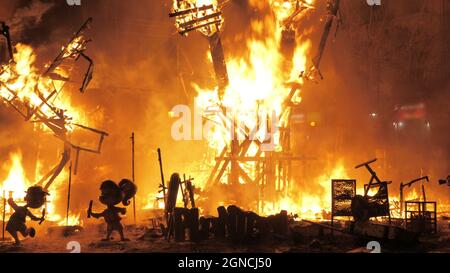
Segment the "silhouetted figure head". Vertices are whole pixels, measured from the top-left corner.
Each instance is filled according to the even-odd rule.
[[[122,202],[123,205],[127,206],[130,204],[129,200],[134,197],[137,191],[136,185],[131,181],[127,179],[123,179],[118,186],[114,181],[108,180],[103,182],[100,187],[101,192],[101,196],[99,197],[99,201],[104,204],[108,206],[114,206]]]
[[[130,203],[130,201],[129,200],[133,198],[137,192],[137,186],[131,181],[127,179],[123,179],[119,182],[119,186],[124,196],[123,197],[122,203],[124,206],[128,206]]]
[[[31,186],[33,187],[29,187],[26,193],[26,195],[24,199],[27,203],[27,206],[31,208],[36,209],[41,207],[45,204],[46,200],[46,196],[49,195],[41,186]]]

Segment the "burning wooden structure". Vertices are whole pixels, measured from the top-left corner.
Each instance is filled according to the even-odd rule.
[[[216,99],[210,99],[204,115],[205,120],[212,119],[218,124],[228,129],[229,136],[224,135],[225,145],[217,152],[211,172],[206,182],[205,196],[220,188],[224,200],[234,204],[243,203],[255,210],[264,213],[267,203],[275,204],[289,196],[292,189],[292,162],[310,160],[314,158],[292,154],[291,150],[290,121],[296,98],[304,83],[302,80],[291,78],[286,86],[290,89],[284,97],[280,109],[273,117],[277,122],[270,124],[271,119],[268,114],[262,118],[255,113],[251,118],[266,124],[266,129],[275,129],[278,140],[277,144],[271,143],[270,133],[265,132],[264,137],[255,138],[254,134],[259,122],[254,128],[242,121],[242,117],[238,115],[227,116],[227,92],[245,92],[244,86],[232,86],[233,78],[229,78],[222,48],[217,52],[215,46],[210,46],[212,60],[218,84]],[[386,217],[391,225],[391,202],[388,188],[392,181],[381,181],[371,165],[376,159],[357,166],[356,168],[366,167],[372,178],[364,187],[362,196],[357,194],[356,180],[340,179],[336,176],[332,183],[332,206],[331,218],[333,223],[334,217],[353,217],[357,223],[367,222],[370,218]],[[192,30],[198,30],[207,37],[218,34],[223,20],[219,5],[214,1],[200,2],[179,0],[174,2],[173,11],[169,17],[176,17],[176,26],[180,34],[185,35]],[[296,41],[295,18],[309,10],[314,9],[314,5],[306,1],[272,1],[273,9],[284,9],[282,14],[275,11],[279,22],[277,26],[281,29],[281,51],[286,59],[293,62]],[[312,80],[323,79],[320,67],[333,25],[337,22],[336,33],[341,24],[340,11],[341,0],[331,0],[327,2],[325,23],[317,52],[310,67],[298,72],[301,79]],[[405,216],[401,226],[411,229],[413,218],[426,218],[427,226],[436,227],[435,209],[426,209],[426,198],[418,204],[421,209],[404,211],[403,206],[417,204],[403,200],[403,187],[411,184],[401,185],[400,214]],[[242,191],[246,191],[246,201],[240,200]],[[206,227],[210,221],[214,226],[214,220],[202,220]],[[258,111],[261,102],[256,102]],[[212,115],[220,117],[215,120]],[[217,110],[210,111],[211,107]]]
[[[223,22],[222,12],[220,10],[217,4],[200,5],[192,1],[176,0],[174,3],[173,12],[168,15],[176,18],[176,26],[180,35],[186,35],[190,32],[198,30],[208,40],[219,89],[219,96],[222,96],[228,85],[228,76],[222,44],[220,37],[220,32]]]
[[[66,114],[66,110],[54,105],[53,102],[58,95],[63,91],[64,84],[58,90],[50,80],[64,81],[70,80],[62,77],[60,73],[70,73],[67,62],[69,59],[72,63],[82,56],[89,61],[89,67],[80,89],[83,93],[92,77],[93,61],[84,54],[88,40],[84,37],[84,33],[92,21],[90,17],[65,46],[41,77],[37,75],[38,79],[34,84],[29,85],[28,81],[35,80],[23,78],[28,76],[27,72],[17,71],[17,63],[22,60],[14,60],[12,54],[9,65],[3,66],[0,74],[5,75],[2,79],[1,84],[1,99],[8,104],[28,122],[38,124],[42,124],[52,131],[59,140],[61,140],[64,146],[64,151],[60,162],[37,182],[37,184],[43,184],[44,189],[48,189],[56,178],[71,159],[71,149],[76,151],[74,171],[76,175],[80,152],[100,153],[104,139],[109,133],[92,128],[74,122],[70,116]],[[92,148],[82,146],[72,142],[69,136],[74,129],[89,131],[93,135],[98,137],[98,142],[96,147]],[[21,88],[15,88],[14,84],[21,80],[24,80],[26,85]],[[10,43],[7,26],[3,26],[4,32]],[[45,88],[41,87],[46,81]],[[66,68],[61,66],[66,64]]]
[[[259,121],[252,126],[243,123],[232,108],[229,114],[229,106],[223,104],[223,97],[229,86],[228,74],[219,34],[223,19],[219,6],[212,0],[210,4],[198,6],[195,2],[179,0],[174,2],[173,12],[168,16],[176,18],[176,26],[180,34],[185,35],[191,31],[197,30],[207,37],[210,44],[211,55],[218,86],[218,100],[207,108],[215,108],[215,111],[204,111],[205,119],[214,119],[225,128],[229,128],[230,140],[219,152],[206,184],[212,189],[225,183],[231,188],[235,188],[242,184],[250,185],[253,189],[251,199],[256,200],[252,207],[262,213],[267,201],[273,203],[289,194],[292,189],[292,162],[310,160],[315,158],[292,154],[291,150],[290,117],[295,98],[301,88],[300,80],[294,80],[285,84],[284,88],[289,90],[278,111],[267,112],[262,115],[259,111],[259,101],[256,111],[251,118]],[[292,1],[292,6],[286,18],[280,18],[280,26],[283,30],[282,38],[283,42],[282,46],[289,48],[286,53],[286,59],[293,59],[295,44],[295,31],[293,27],[296,17],[314,7],[303,1]],[[227,190],[228,198],[235,201],[240,200],[238,196]],[[249,164],[253,164],[253,172],[251,175],[244,167]],[[324,50],[323,44],[319,53],[321,58]],[[274,138],[279,138],[276,145]],[[266,130],[261,133],[262,126]],[[283,125],[279,120],[284,120]]]
[[[25,121],[49,130],[63,145],[63,152],[60,162],[34,183],[41,186],[47,191],[69,162],[73,161],[73,170],[71,162],[69,176],[77,173],[79,157],[81,152],[100,154],[104,140],[109,133],[80,124],[72,117],[70,112],[65,109],[69,105],[58,104],[58,98],[65,89],[65,83],[71,80],[70,76],[74,66],[81,57],[88,61],[89,65],[81,84],[80,91],[84,92],[92,78],[93,68],[93,61],[84,52],[89,41],[85,35],[92,22],[90,17],[73,36],[42,75],[38,74],[32,66],[32,49],[19,44],[14,52],[9,33],[9,27],[2,22],[2,33],[7,39],[9,56],[6,62],[0,67],[0,100],[21,115]],[[71,137],[74,131],[78,132],[82,131],[87,132],[96,143],[95,147],[90,147],[85,144],[78,143]],[[13,192],[3,189],[3,222],[12,211],[6,212],[6,198],[13,198]],[[68,225],[69,213],[67,210],[66,225]],[[73,150],[76,157],[71,156]],[[20,203],[22,200],[14,200]]]

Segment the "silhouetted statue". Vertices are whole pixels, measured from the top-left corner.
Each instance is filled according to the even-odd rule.
[[[107,237],[102,241],[107,241],[111,240],[111,236],[113,231],[119,232],[121,241],[127,241],[124,235],[123,231],[123,227],[121,223],[121,218],[119,214],[124,215],[126,214],[126,208],[116,207],[121,202],[124,206],[128,206],[130,204],[130,200],[134,197],[137,191],[137,187],[131,180],[123,179],[118,185],[114,182],[110,180],[105,181],[100,185],[101,195],[98,200],[108,207],[101,213],[94,213],[91,209],[91,204],[88,210],[88,218],[91,216],[97,219],[103,217],[107,225]]]
[[[30,236],[31,238],[35,237],[36,232],[34,228],[27,228],[26,223],[26,217],[30,217],[31,220],[40,222],[44,221],[44,216],[40,217],[42,218],[37,217],[30,212],[28,208],[32,208],[35,209],[39,208],[45,204],[48,193],[44,191],[43,187],[37,186],[33,186],[28,189],[24,198],[26,205],[21,207],[17,205],[12,198],[8,199],[8,203],[11,208],[13,208],[14,212],[10,217],[6,227],[6,229],[11,235],[14,238],[16,246],[20,244],[20,241],[18,237],[18,232],[24,237]]]

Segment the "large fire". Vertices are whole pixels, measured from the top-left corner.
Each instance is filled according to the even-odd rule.
[[[24,104],[32,114],[25,118],[33,120],[38,117],[37,121],[56,119],[55,113],[63,110],[64,122],[61,129],[69,133],[73,132],[74,128],[73,124],[87,123],[88,121],[81,111],[71,103],[71,97],[69,92],[62,92],[65,84],[63,80],[56,80],[42,76],[40,71],[35,67],[36,55],[32,47],[22,44],[17,44],[15,47],[14,60],[5,65],[0,68],[0,97],[4,103],[19,110],[21,110],[16,103],[17,100]],[[34,185],[37,181],[32,182],[28,180],[22,164],[22,154],[20,151],[10,155],[9,175],[7,179],[0,184],[6,198],[12,197],[17,202],[22,203],[27,188]],[[63,224],[62,217],[56,213],[56,202],[59,198],[58,185],[63,181],[67,181],[68,175],[67,171],[63,171],[54,183],[55,185],[49,191],[46,207],[46,219],[50,221],[61,221],[60,224]],[[44,172],[48,167],[41,164],[38,159],[34,173],[36,179],[40,179],[45,173]],[[34,122],[34,129],[49,133],[51,130],[42,123]],[[76,39],[68,48],[67,54],[83,45]],[[60,75],[70,73],[62,68],[57,68]],[[69,223],[78,223],[77,217],[71,217]]]
[[[69,132],[73,130],[72,124],[85,122],[87,120],[77,108],[71,105],[70,96],[67,92],[61,92],[64,85],[64,81],[57,80],[53,80],[47,77],[43,77],[35,66],[36,56],[32,47],[18,43],[15,47],[14,62],[11,61],[8,65],[2,66],[0,70],[0,95],[4,101],[11,101],[16,98],[20,99],[23,103],[36,112],[35,114],[45,118],[51,118],[55,115],[52,107],[57,107],[65,111],[65,115],[68,121],[65,125],[65,129]],[[47,99],[51,99],[52,105],[46,103]],[[45,130],[45,125],[40,127]]]
[[[69,215],[69,217],[67,218],[62,219],[64,220],[59,221],[58,225],[63,226],[83,226],[83,221],[81,220],[80,219],[81,214],[78,214],[74,215]]]
[[[254,128],[259,124],[256,117],[258,113],[275,113],[280,120],[278,126],[285,126],[287,121],[282,119],[288,116],[283,105],[291,90],[289,83],[303,84],[303,80],[298,75],[306,69],[306,65],[311,47],[311,41],[303,39],[302,35],[298,35],[296,48],[293,59],[293,64],[290,72],[285,72],[282,65],[285,59],[279,49],[281,40],[282,28],[271,13],[262,20],[252,21],[252,29],[256,37],[267,36],[262,39],[249,38],[246,42],[248,56],[228,56],[227,65],[230,82],[221,101],[219,99],[217,90],[209,90],[193,84],[198,93],[196,100],[197,105],[206,116],[214,106],[221,106],[228,109],[242,127]],[[219,153],[230,140],[229,129],[224,126],[220,116],[212,116],[213,121],[219,126],[214,126],[207,137],[209,145]],[[301,102],[300,90],[292,97],[292,102],[297,104]],[[277,150],[281,149],[277,136],[275,136]]]
[[[288,127],[291,108],[286,106],[286,99],[290,105],[301,106],[304,78],[298,76],[306,71],[312,56],[312,43],[309,39],[312,29],[304,28],[300,30],[295,25],[307,16],[308,12],[314,9],[314,1],[280,0],[253,0],[248,3],[266,16],[251,20],[251,33],[244,42],[246,50],[237,54],[230,48],[225,49],[227,71],[229,78],[228,85],[222,94],[216,89],[206,88],[196,83],[191,84],[197,92],[195,104],[209,123],[208,131],[203,133],[209,148],[205,157],[211,169],[225,147],[231,148],[233,138],[245,139],[247,130],[258,129],[256,135],[260,141],[264,141],[269,127],[259,127],[262,113],[267,116],[275,113],[277,130],[273,136],[276,152],[283,152],[284,147],[280,139],[280,132]],[[276,213],[284,209],[291,213],[298,214],[300,218],[323,219],[331,212],[331,180],[349,178],[344,167],[345,161],[341,160],[334,166],[308,184],[308,188],[301,188],[296,181],[290,181],[290,190],[275,201],[264,201],[263,206],[259,208],[259,212],[265,215]],[[295,33],[295,47],[289,60],[280,48],[286,32]],[[216,1],[188,0],[190,1],[174,1],[174,9],[180,9],[179,2],[185,3],[184,8],[198,8],[208,5],[218,6]],[[240,167],[253,179],[257,174],[257,162],[239,162]],[[259,154],[259,147],[253,143],[243,156],[249,158]],[[196,180],[196,187],[203,189],[208,188],[207,181],[203,178]],[[418,200],[417,191],[408,192],[405,200]],[[149,203],[146,208],[161,206],[161,201],[154,204]],[[230,134],[231,123],[236,123],[235,133]],[[292,97],[292,85],[300,86]],[[358,184],[358,195],[363,192],[363,186]],[[227,173],[220,182],[227,184]],[[207,59],[211,63],[214,59],[208,54]],[[188,21],[177,22],[177,27]],[[394,205],[398,199],[392,198]],[[400,212],[393,216],[401,217]],[[266,156],[266,152],[262,152],[261,156]],[[266,12],[269,5],[271,12]],[[239,183],[245,184],[242,178]],[[290,65],[286,69],[286,62]],[[393,205],[394,214],[396,209]]]
[[[296,214],[303,219],[325,219],[327,214],[329,214],[331,210],[331,180],[337,178],[347,179],[348,176],[345,170],[343,162],[341,160],[329,174],[324,174],[314,180],[311,186],[311,191],[302,190],[295,186],[292,192],[298,194],[293,194],[280,200],[278,203],[270,203],[264,208],[263,213],[268,215],[277,213],[281,210],[285,210],[291,213]]]
[[[306,70],[308,60],[311,59],[311,50],[312,44],[308,37],[310,30],[306,29],[299,33],[292,25],[293,20],[300,21],[305,14],[300,11],[312,8],[313,1],[290,1],[269,0],[265,1],[250,1],[251,6],[256,9],[263,9],[270,5],[272,12],[266,14],[263,18],[255,19],[251,22],[252,35],[245,42],[246,50],[244,55],[232,54],[227,55],[226,62],[230,83],[220,98],[218,90],[204,88],[194,83],[193,86],[197,92],[195,103],[202,113],[213,124],[205,137],[212,152],[207,153],[209,164],[213,165],[217,156],[230,144],[233,138],[243,138],[247,130],[257,128],[256,137],[261,141],[266,140],[268,128],[263,126],[259,127],[261,120],[261,112],[267,116],[273,115],[276,120],[275,126],[281,129],[289,126],[290,108],[286,106],[286,100],[290,99],[289,104],[299,105],[302,101],[300,88],[296,90],[294,95],[290,97],[293,83],[301,87],[305,83],[299,75]],[[301,214],[301,217],[317,217],[321,218],[323,213],[330,210],[330,180],[337,177],[345,179],[346,175],[342,164],[338,164],[330,174],[319,177],[312,186],[314,192],[305,192],[294,186],[287,195],[283,196],[275,202],[265,202],[260,210],[262,214],[276,213],[283,209],[293,213]],[[296,32],[295,43],[292,60],[287,60],[280,49],[283,33],[286,29]],[[245,170],[253,179],[256,175],[256,162],[240,162],[240,167]],[[274,143],[274,151],[283,153],[283,147],[280,141],[280,130],[276,130],[272,136]],[[183,1],[197,7],[205,5],[217,5],[216,1]],[[249,157],[255,156],[259,151],[257,145],[253,144],[244,156]],[[232,122],[236,123],[236,135],[229,133]],[[197,181],[196,186],[202,188],[209,187],[202,181]],[[285,65],[286,61],[291,64],[287,71]],[[221,183],[227,183],[227,179],[222,179]],[[213,61],[209,55],[208,60]],[[179,8],[176,3],[174,8]],[[264,151],[261,156],[266,156]]]
[[[303,79],[298,76],[306,70],[307,62],[310,58],[311,42],[307,37],[308,29],[301,33],[297,33],[295,41],[296,45],[289,70],[285,69],[286,58],[281,52],[280,48],[284,28],[283,21],[295,7],[290,1],[249,1],[254,8],[263,8],[264,4],[269,4],[273,12],[268,14],[263,19],[256,19],[251,22],[252,35],[245,42],[247,54],[241,55],[228,54],[226,62],[229,76],[229,85],[220,99],[217,90],[209,90],[196,84],[193,85],[197,92],[196,105],[214,124],[205,137],[211,150],[215,153],[208,153],[211,166],[215,162],[215,158],[231,141],[235,137],[242,139],[243,132],[257,128],[256,137],[261,141],[266,140],[268,127],[264,125],[264,115],[275,117],[275,126],[282,129],[288,126],[290,112],[290,108],[286,106],[286,101],[292,91],[292,84],[303,85]],[[313,215],[320,213],[327,207],[325,200],[329,200],[326,190],[330,185],[324,185],[324,190],[309,194],[295,195],[288,194],[275,203],[266,203],[260,211],[265,215],[282,209],[286,209],[291,212]],[[255,177],[256,162],[239,162],[241,168],[247,171],[251,177]],[[282,152],[283,148],[280,142],[280,130],[276,130],[272,136],[274,144],[274,151]],[[226,109],[227,115],[231,114],[232,118],[224,121],[223,116],[210,114],[212,108],[221,109]],[[297,105],[301,103],[301,88],[299,88],[288,102]],[[258,145],[252,144],[245,156],[252,157],[258,153]],[[229,131],[231,120],[235,120],[237,125],[236,135],[231,135]],[[318,188],[322,186],[327,180],[322,177],[318,179]],[[338,177],[345,174],[333,172]],[[301,20],[303,14],[299,14],[297,20]],[[199,187],[209,187],[200,183]],[[226,183],[226,179],[222,179],[221,183]],[[291,192],[296,192],[299,190],[294,188]],[[312,0],[307,2],[312,5]],[[266,156],[264,151],[261,156]]]
[[[23,158],[21,150],[10,154],[10,160],[3,165],[2,169],[9,171],[7,178],[0,182],[0,189],[1,197],[6,199],[11,198],[20,205],[25,205],[24,199],[27,189],[35,184],[27,177],[27,173],[23,166]],[[63,218],[56,210],[56,203],[59,199],[61,194],[59,189],[60,184],[66,181],[68,176],[67,172],[63,172],[55,183],[56,187],[49,190],[49,195],[47,199],[47,203],[45,204],[46,212],[46,220],[53,222],[59,222],[59,225],[65,225],[65,217]],[[69,223],[79,223],[79,216],[69,216]],[[36,171],[38,176],[40,172],[40,164],[37,164]],[[6,208],[8,212],[12,213],[11,209]],[[40,212],[36,212],[38,217]]]
[[[228,86],[220,97],[217,89],[207,88],[196,83],[191,84],[197,93],[195,100],[195,104],[214,126],[210,127],[205,137],[210,151],[205,155],[208,166],[212,168],[216,160],[225,147],[229,147],[233,137],[243,137],[246,131],[256,128],[261,124],[261,113],[267,117],[274,113],[277,128],[282,129],[289,127],[290,108],[286,106],[286,99],[292,105],[301,106],[304,81],[299,75],[306,71],[312,56],[312,43],[308,36],[313,30],[306,28],[299,30],[293,26],[293,22],[301,21],[315,5],[313,0],[298,1],[290,0],[250,0],[249,4],[255,9],[271,8],[271,12],[251,21],[251,33],[244,42],[245,48],[244,52],[236,53],[230,48],[225,49],[227,71],[229,78]],[[4,102],[17,98],[43,117],[52,118],[54,114],[53,106],[63,110],[68,122],[64,124],[66,131],[72,132],[75,124],[92,122],[92,118],[86,118],[80,110],[71,103],[70,93],[62,91],[66,82],[42,76],[35,64],[36,56],[32,47],[18,43],[15,47],[14,61],[0,68],[0,96]],[[350,178],[344,167],[344,161],[338,161],[331,169],[309,182],[307,187],[299,185],[298,181],[291,181],[289,191],[278,197],[276,201],[265,201],[259,212],[264,215],[276,214],[282,209],[297,215],[301,218],[316,219],[325,219],[331,210],[331,180]],[[35,184],[27,178],[22,159],[22,152],[10,154],[10,161],[4,166],[8,171],[8,176],[0,184],[0,189],[7,199],[10,192],[15,201],[21,202],[28,187]],[[81,225],[80,214],[72,214],[67,221],[63,215],[56,212],[56,202],[64,195],[57,187],[69,178],[67,172],[63,172],[49,193],[46,219],[61,225]],[[280,49],[284,34],[287,30],[295,32],[295,47],[289,60]],[[199,7],[211,5],[215,8],[207,11],[203,16],[211,15],[207,12],[217,12],[218,3],[214,0],[186,0],[182,8]],[[148,202],[143,209],[163,208],[164,204],[160,194],[151,194],[146,198]],[[240,167],[247,172],[252,179],[256,176],[257,162],[239,162]],[[81,39],[76,39],[66,48],[65,57],[86,46]],[[284,147],[280,141],[280,129],[273,135],[275,152],[283,152]],[[199,28],[204,35],[220,31],[222,25],[211,25],[212,29]],[[244,156],[253,158],[259,151],[257,145],[252,144]],[[258,128],[257,136],[260,141],[266,140],[268,127]],[[407,194],[405,200],[420,200],[420,194],[413,190]],[[206,179],[195,179],[196,188],[207,189]],[[237,136],[230,136],[229,126],[234,120],[237,125]],[[35,172],[37,177],[42,176],[45,168],[37,162]],[[222,117],[224,108],[232,115],[233,121]],[[177,21],[178,26],[196,18],[186,16],[184,21]],[[36,129],[48,131],[48,127],[35,123]],[[299,86],[291,98],[292,85]],[[66,75],[70,72],[57,70],[60,75]],[[51,98],[52,105],[45,103],[46,98]],[[226,174],[220,182],[227,183]],[[391,198],[392,204],[399,201],[395,198]],[[174,1],[174,7],[180,8],[176,3],[181,1]],[[358,187],[358,193],[362,192],[362,187]],[[212,61],[211,56],[207,56],[208,61]],[[262,152],[261,156],[266,156],[266,152]],[[297,12],[302,9],[307,12]],[[402,217],[399,212],[396,217]],[[242,184],[247,183],[241,179]]]

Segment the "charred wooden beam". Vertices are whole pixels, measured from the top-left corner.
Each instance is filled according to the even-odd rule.
[[[320,65],[329,35],[334,20],[337,16],[339,11],[340,0],[329,0],[327,4],[328,13],[326,22],[324,28],[323,34],[320,42],[318,54],[317,55],[314,59],[314,63],[315,67],[319,70]]]
[[[248,238],[253,237],[256,231],[256,224],[260,216],[255,213],[250,211],[245,213],[246,221],[246,238]]]
[[[185,222],[183,218],[183,216],[185,213],[185,209],[183,208],[174,208],[173,211],[173,223],[174,237],[176,242],[181,242],[185,241]]]
[[[211,185],[212,182],[215,181],[217,171],[218,171],[221,166],[222,165],[226,163],[217,159],[215,165],[210,174],[207,181],[207,185]],[[220,157],[224,157],[225,156],[227,151],[227,147],[225,146],[220,154],[219,158]]]
[[[235,239],[237,236],[237,216],[239,208],[238,208],[235,206],[229,206],[227,209],[228,217],[228,221],[227,226],[228,236],[233,239]]]
[[[404,188],[406,187],[410,187],[415,183],[422,181],[430,182],[429,181],[429,177],[427,176],[423,176],[425,177],[418,178],[406,183],[401,182],[400,185],[400,212],[403,213],[404,199]],[[426,198],[424,186],[422,184],[423,200],[426,201]]]
[[[1,22],[1,32],[0,32],[6,39],[8,49],[9,59],[5,60],[5,63],[9,62],[9,60],[15,61],[14,60],[14,58],[12,44],[10,36],[9,26],[4,22]]]
[[[215,235],[216,236],[220,238],[224,238],[226,235],[226,230],[228,223],[229,219],[228,218],[228,213],[225,207],[223,206],[221,206],[217,208],[218,214],[218,224]]]
[[[188,180],[186,183],[186,189],[188,193],[192,208],[194,208],[196,207],[195,202],[194,187],[191,180]]]
[[[227,68],[224,55],[223,47],[221,41],[220,36],[218,32],[215,32],[212,36],[208,37],[210,47],[211,55],[213,62],[214,69],[216,76],[218,84],[219,90],[219,98],[222,98],[227,87],[229,83]]]
[[[181,179],[178,173],[174,173],[171,177],[168,188],[167,199],[166,208],[165,208],[168,213],[170,213],[175,209],[178,195],[179,189],[181,183]]]
[[[187,211],[187,217],[189,232],[189,239],[191,242],[195,242],[199,240],[199,212],[198,208],[191,208],[191,209]]]
[[[320,71],[320,66],[321,62],[326,46],[334,20],[338,16],[340,5],[340,0],[328,0],[327,4],[327,8],[328,12],[326,21],[324,27],[317,54],[313,59],[313,67],[305,74],[300,74],[308,79],[313,79],[316,77],[312,74],[317,73],[322,80],[323,77]]]
[[[165,180],[164,176],[162,159],[161,150],[159,147],[157,150],[158,155],[159,169],[160,169],[161,183],[159,186],[160,190],[163,194],[164,207],[166,208],[167,206],[167,201],[166,194],[167,188],[165,184]],[[168,210],[165,209],[165,215],[166,225],[168,228],[169,224],[169,219]]]
[[[221,236],[221,227],[219,222],[219,218],[215,217],[212,217],[211,220],[211,231],[214,236],[214,238],[224,238],[224,236]]]
[[[62,62],[62,61],[68,57],[68,54],[71,49],[69,48],[80,36],[81,35],[85,32],[85,30],[89,28],[92,23],[93,19],[94,18],[88,18],[86,22],[81,26],[77,32],[76,31],[68,42],[62,49],[58,55],[55,58],[44,74],[44,76],[46,76],[54,71]],[[81,53],[81,51],[77,53]]]

